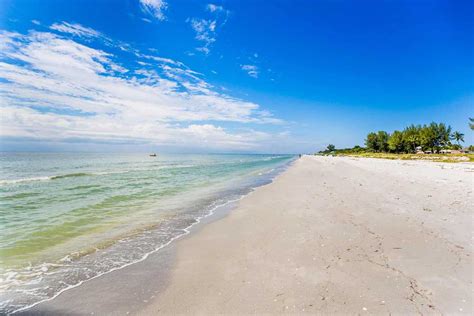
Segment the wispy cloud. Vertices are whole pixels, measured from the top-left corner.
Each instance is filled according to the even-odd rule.
[[[258,78],[259,72],[259,70],[257,66],[255,65],[243,64],[245,65],[241,65],[241,69],[247,73],[250,76],[254,78]]]
[[[210,45],[216,41],[216,21],[201,19],[191,19],[190,22],[193,29],[196,33],[196,37],[195,38],[199,41],[203,42],[203,46],[197,48],[197,50],[207,54],[210,52]]]
[[[79,24],[64,22],[60,22],[62,23],[54,23],[54,24],[50,26],[50,29],[64,33],[73,34],[71,35],[86,37],[97,37],[101,36],[101,33],[93,29],[86,27],[83,26]]]
[[[210,13],[211,17],[210,19],[198,18],[188,18],[187,20],[191,25],[196,34],[196,40],[200,41],[203,45],[196,48],[196,50],[205,54],[209,54],[212,45],[217,39],[217,29],[222,27],[227,21],[229,15],[229,11],[220,6],[213,4],[208,4],[205,9]]]
[[[41,22],[37,20],[33,19],[32,21],[31,19],[31,23],[35,24],[36,25],[41,25]]]
[[[185,146],[239,150],[255,148],[271,138],[271,134],[248,128],[228,130],[222,126],[223,122],[270,124],[282,122],[256,104],[220,93],[204,79],[202,74],[194,71],[179,61],[164,57],[144,54],[132,48],[126,51],[134,62],[122,65],[114,55],[106,50],[111,45],[104,45],[103,51],[87,45],[87,34],[101,34],[93,29],[62,23],[55,26],[67,35],[32,31],[27,34],[0,31],[0,95],[1,123],[0,136],[65,142],[81,139],[98,142],[135,141],[162,145]]]
[[[213,12],[223,12],[224,10],[225,9],[221,6],[213,4],[208,4],[206,7],[208,11]]]
[[[163,0],[139,0],[142,9],[145,13],[149,14],[157,19],[162,21],[166,19],[164,12],[167,8],[168,7],[167,3]]]

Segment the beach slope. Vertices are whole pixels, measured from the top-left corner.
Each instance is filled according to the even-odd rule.
[[[141,310],[141,314],[170,313],[212,314],[217,313],[421,313],[425,314],[454,313],[472,314],[472,204],[473,174],[472,164],[448,164],[427,162],[304,156],[271,184],[260,188],[242,200],[229,216],[207,225],[197,233],[177,243],[177,260],[171,272],[168,286]]]

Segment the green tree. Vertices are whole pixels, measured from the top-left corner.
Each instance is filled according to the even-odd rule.
[[[326,150],[329,152],[331,152],[335,150],[335,146],[332,144],[330,144],[328,145]]]
[[[376,152],[391,152],[400,153],[404,152],[408,153],[410,152],[414,153],[419,145],[424,150],[430,150],[437,153],[443,148],[449,148],[460,147],[460,143],[464,141],[464,134],[457,131],[453,132],[451,126],[441,123],[432,122],[427,125],[412,125],[405,127],[402,132],[397,130],[390,134],[384,131],[372,132],[368,134],[365,140],[366,148],[361,148],[357,146],[351,149],[343,149],[349,152],[357,152],[361,151]],[[470,125],[474,130],[474,118],[470,118]],[[454,140],[459,144],[453,145],[450,141]]]
[[[403,137],[403,133],[397,130],[391,134],[391,135],[388,140],[388,149],[393,152],[398,153],[404,152],[405,146]]]
[[[449,125],[447,126],[443,123],[439,123],[432,122],[429,126],[425,125],[421,128],[420,133],[420,143],[423,149],[429,149],[433,152],[438,152],[442,147],[446,147],[451,145],[450,141],[451,137],[451,128]]]
[[[423,125],[423,126],[420,130],[419,137],[420,135],[420,145],[422,146],[423,150],[430,150],[434,151],[436,134],[435,136],[435,130],[429,126],[425,125]]]
[[[460,147],[460,142],[464,142],[464,134],[460,132],[456,131],[451,135],[451,136],[453,140],[455,140],[458,144]]]
[[[366,147],[368,151],[377,152],[378,150],[377,134],[373,132],[372,132],[367,135],[365,142]]]
[[[412,124],[404,129],[402,133],[403,135],[404,151],[409,152],[414,152],[416,151],[416,147],[421,145],[421,141],[420,136],[421,126],[419,125],[416,126]]]
[[[441,147],[446,147],[451,145],[451,133],[452,129],[451,126],[447,125],[447,126],[443,123],[438,123],[440,124],[433,123],[436,127],[436,136],[437,136],[436,140],[437,144],[436,144],[438,153]]]
[[[382,152],[387,152],[388,150],[388,145],[389,135],[387,132],[383,131],[378,131],[377,134],[377,146],[379,151]]]
[[[472,131],[473,129],[474,131],[474,118],[469,118],[469,122],[470,120],[469,125]]]

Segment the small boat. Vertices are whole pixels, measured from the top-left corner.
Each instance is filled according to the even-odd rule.
[[[155,157],[158,155],[154,153],[149,155],[151,157]]]

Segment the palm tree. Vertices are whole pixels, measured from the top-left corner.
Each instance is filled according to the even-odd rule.
[[[455,131],[451,136],[453,140],[455,140],[458,144],[460,147],[460,142],[464,142],[464,134],[457,131]]]

